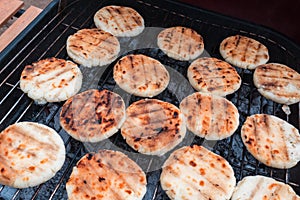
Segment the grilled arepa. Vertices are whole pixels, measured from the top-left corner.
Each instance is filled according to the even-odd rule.
[[[277,117],[272,115],[262,114],[256,114],[247,118],[243,125],[241,130],[241,134],[242,140],[246,147],[249,152],[259,161],[268,166],[276,168],[290,168],[296,165],[300,159],[300,140],[299,131],[289,123]]]
[[[100,150],[96,153],[89,153],[81,158],[73,169],[71,176],[66,184],[66,188],[69,200],[89,199],[106,200],[122,199],[123,200],[142,200],[146,192],[146,175],[138,165],[124,154],[120,152],[109,150]]]
[[[162,155],[171,150],[182,141],[185,136],[186,131],[186,127],[183,116],[178,108],[172,104],[155,99],[143,99],[133,103],[127,108],[126,113],[127,118],[123,125],[121,129],[121,133],[124,138],[129,145],[134,149],[141,153],[151,155]]]
[[[202,200],[228,200],[232,195],[236,182],[233,169],[225,159],[201,146],[195,145],[191,147],[183,147],[173,152],[166,161],[163,166],[160,181],[162,187],[166,192],[170,199],[175,200],[204,199]]]
[[[112,5],[101,8],[99,11],[98,10],[94,16],[94,22],[97,28],[108,32],[115,36],[120,37],[130,37],[135,36],[141,33],[144,29],[144,20],[142,16],[135,10],[133,8],[122,6],[121,6]]]
[[[42,124],[31,122],[20,122],[9,126],[0,133],[0,184],[6,185],[17,188],[22,188],[33,187],[45,182],[52,178],[61,168],[65,160],[65,147],[63,141],[56,131],[49,127]]]
[[[202,92],[209,93],[221,96],[225,96],[233,93],[240,88],[241,84],[241,79],[235,68],[226,62],[223,61],[216,58],[203,57],[196,60],[192,62],[188,69],[187,74],[189,81],[195,90]]]
[[[188,129],[195,134],[208,140],[220,140],[230,136],[235,132],[238,127],[239,123],[239,115],[238,110],[235,105],[226,99],[222,97],[214,95],[196,92],[183,99],[180,105],[180,109],[183,114],[185,118],[186,124]]]
[[[61,59],[55,58],[49,58],[40,60],[30,65],[25,66],[20,78],[20,86],[21,90],[25,93],[37,103],[40,104],[44,104],[48,102],[58,102],[63,101],[69,98],[74,95],[80,90],[82,83],[82,74],[80,70],[76,64],[72,62]]]
[[[247,200],[251,199],[264,200],[269,200],[273,199],[280,200],[280,199],[285,200],[300,200],[300,197],[296,195],[296,194],[292,188],[288,185],[278,181],[272,178],[259,175],[255,176],[248,176],[243,178],[237,185],[232,196],[231,200]]]
[[[64,130],[74,138],[80,141],[85,142],[98,142],[103,140],[109,137],[118,131],[125,119],[125,104],[121,96],[115,93],[108,90],[102,90],[90,89],[74,96],[66,101],[62,108],[60,115],[60,123]]]
[[[238,35],[234,35],[236,36],[231,36],[226,38],[221,42],[219,50],[220,50],[220,53],[225,60],[231,64],[238,67],[246,69],[254,69],[259,65],[267,63],[269,59],[269,55],[267,47],[265,46],[261,43],[251,38],[244,36]]]
[[[300,74],[294,70],[285,65],[276,63],[269,63],[267,64],[261,65],[256,68],[253,76],[253,80],[255,85],[260,93],[265,97],[275,102],[283,104],[288,105],[296,103],[300,101]]]
[[[178,26],[177,27],[173,27],[162,30],[159,34],[157,38],[157,43],[159,48],[166,54],[170,57],[178,60],[185,61],[192,60],[196,58],[201,55],[204,50],[204,44],[202,36],[199,34],[194,30],[190,28]]]
[[[95,28],[91,29],[82,29],[78,31],[74,34],[69,36],[67,40],[66,49],[69,56],[77,63],[87,67],[102,66],[110,63],[116,59],[120,50],[120,44],[117,38],[109,33],[98,29]]]
[[[113,75],[114,79],[119,86],[124,90],[129,93],[137,96],[146,97],[152,97],[157,95],[163,91],[168,85],[170,79],[169,74],[165,67],[158,61],[150,57],[141,54],[135,55],[132,54],[125,56],[118,61],[114,67]]]

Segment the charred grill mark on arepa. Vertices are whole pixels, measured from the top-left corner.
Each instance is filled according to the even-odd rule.
[[[243,52],[241,57],[241,61],[246,61],[246,59],[248,56],[249,45],[251,44],[251,40],[247,40],[246,45],[244,45],[244,50],[241,51]]]
[[[299,148],[300,142],[300,137],[298,131],[291,125],[287,122],[279,118],[272,115],[262,114],[255,114],[247,118],[242,127],[241,132],[242,140],[246,147],[249,152],[259,161],[268,166],[282,169],[285,168],[289,168],[297,164],[300,159],[300,156],[296,149]]]
[[[253,147],[252,148],[256,151],[257,155],[260,155],[260,147],[257,143],[257,142],[259,139],[258,131],[259,131],[258,127],[257,126],[257,119],[253,118],[252,121],[253,128],[253,132],[254,140],[250,140],[249,138],[249,145]],[[251,139],[251,134],[249,135],[250,137]]]
[[[274,83],[273,87],[281,86],[277,84],[279,83],[283,83],[296,82],[298,81],[300,85],[300,77],[296,78],[294,77],[295,73],[295,71],[294,70],[290,70],[286,68],[279,66],[280,67],[276,67],[273,65],[267,64],[265,65],[261,65],[257,70],[257,75],[261,76],[267,79],[266,81],[267,83],[267,80],[274,81],[274,79],[276,79],[276,83]]]
[[[100,30],[96,28],[92,28],[90,29],[82,29],[78,31],[74,34],[69,36],[67,40],[67,44],[66,47],[68,55],[76,62],[83,65],[87,67],[100,66],[110,63],[116,58],[120,50],[120,45],[118,39],[110,33]]]
[[[165,153],[176,146],[183,139],[185,135],[185,131],[184,122],[180,113],[179,109],[173,105],[169,103],[154,99],[146,99],[135,102],[128,107],[126,111],[127,118],[123,125],[120,132],[130,146],[141,153],[153,155],[161,155]]]
[[[0,157],[0,183],[16,188],[24,188],[36,186],[52,178],[55,174],[62,166],[65,160],[65,147],[63,141],[55,130],[45,125],[33,122],[19,122],[9,126],[0,133],[0,142],[1,146]]]
[[[197,92],[190,95],[181,101],[180,105],[180,109],[186,119],[187,127],[190,131],[199,136],[205,138],[209,140],[216,140],[223,139],[230,136],[234,133],[238,126],[239,122],[239,114],[237,109],[233,103],[222,97],[205,93]]]
[[[122,195],[115,191],[110,186],[109,180],[114,180],[114,178],[116,178],[123,181],[119,184],[122,184],[122,186],[118,185],[117,189],[115,190],[122,189],[126,186],[129,190],[127,190],[131,192],[135,190],[135,187],[124,177],[122,172],[114,168],[119,168],[114,164],[113,164],[109,161],[111,156],[115,158],[116,154],[112,152],[109,152],[101,151],[96,154],[94,153],[90,154],[92,153],[87,154],[85,158],[80,160],[77,164],[76,167],[79,169],[87,171],[93,169],[94,176],[97,177],[98,175],[98,184],[102,186],[100,191],[98,192],[104,192],[104,193],[108,191],[113,193],[114,199],[118,199],[122,200],[123,199]],[[87,193],[87,194],[91,192],[91,187],[93,187],[92,183],[88,183],[89,180],[83,180],[84,184],[83,186],[85,190],[82,192]],[[119,167],[125,167],[120,164],[120,163],[125,161],[126,162],[128,158],[126,157],[122,157],[118,164],[120,165]],[[141,175],[133,171],[131,174],[132,177],[138,177]],[[98,161],[96,157],[101,156],[104,161],[105,159],[105,163]],[[109,177],[107,177],[107,174],[109,174]]]
[[[116,23],[117,27],[120,31],[124,32],[128,30],[132,30],[138,26],[143,26],[141,18],[134,12],[133,13],[131,9],[124,9],[124,7],[110,7],[105,9],[108,11],[110,11],[111,16],[115,23]],[[125,26],[126,29],[122,29],[124,28],[122,27],[121,24]],[[115,14],[112,14],[113,13]]]
[[[116,50],[115,49],[119,47],[119,43],[116,42],[116,41],[111,34],[97,29],[87,29],[84,31],[88,34],[84,37],[83,38],[83,34],[80,32],[75,33],[74,36],[73,41],[75,41],[73,45],[72,46],[76,48],[79,48],[79,50],[84,50],[83,45],[86,45],[90,47],[92,51],[92,48],[100,47],[106,50],[107,52],[112,53]],[[76,44],[77,42],[77,46]]]
[[[202,36],[198,34],[195,30],[189,29],[191,28],[176,26],[178,27],[173,27],[165,29],[159,33],[158,37],[157,38],[157,43],[160,49],[170,57],[180,60],[190,60],[194,59],[200,55],[203,51],[204,49],[204,45]]]
[[[76,139],[82,141],[100,141],[110,136],[116,132],[119,128],[125,119],[125,104],[121,97],[115,93],[107,90],[87,90],[71,98],[63,105],[60,116],[61,124],[64,129],[72,136]]]
[[[177,54],[181,55],[179,54],[181,54],[181,49],[183,41],[183,36],[185,32],[185,27],[181,27],[181,31],[179,33],[179,41],[178,45]]]
[[[100,150],[96,153],[89,153],[82,157],[74,169],[66,185],[69,199],[80,199],[88,197],[92,199],[131,199],[142,199],[146,191],[146,178],[145,174],[142,170],[136,163],[121,152],[108,150]]]
[[[124,37],[124,36],[128,37],[135,36],[139,34],[143,31],[144,27],[144,21],[141,15],[135,10],[129,7],[110,5],[112,6],[107,6],[102,8],[96,12],[94,16],[94,20],[96,27],[100,29],[111,33],[116,36]]]
[[[114,21],[116,25],[115,29],[117,30],[121,30],[119,31],[124,32],[124,30],[120,25],[119,21],[118,20],[120,15],[120,11],[119,8],[115,7],[105,7],[104,9],[109,13],[111,17],[111,18],[109,19]]]
[[[229,64],[225,62],[218,59],[214,58],[203,57],[198,59],[191,63],[188,69],[188,73],[187,73],[189,81],[194,88],[198,91],[212,93],[221,96],[225,96],[234,92],[239,89],[241,83],[241,79],[239,75],[235,69]]]
[[[199,151],[195,151],[190,152],[196,160],[195,162],[199,164],[197,165],[193,164],[195,170],[199,169],[196,166],[200,166],[200,174],[216,189],[220,191],[225,194],[227,192],[222,188],[225,188],[226,182],[217,182],[213,180],[215,178],[208,172],[214,172],[215,174],[219,174],[220,177],[221,175],[223,179],[230,179],[232,175],[232,170],[230,166],[225,160],[225,159],[218,155],[213,153],[206,149],[204,149],[201,145]],[[205,158],[201,163],[201,156],[199,156],[199,152],[200,150],[201,154],[201,155],[205,155],[209,158]]]
[[[259,191],[260,191],[261,188],[263,184],[263,180],[261,181],[259,181],[251,191],[250,196],[249,194],[249,199],[253,199],[257,193]]]
[[[234,35],[236,36],[231,36],[226,38],[221,42],[220,47],[220,53],[225,60],[230,63],[238,67],[248,69],[255,69],[258,65],[263,64],[265,64],[269,59],[268,49],[262,44],[254,39],[239,35]]]
[[[284,123],[283,122],[278,125],[280,130],[280,135],[281,133],[280,137],[282,140],[279,145],[282,145],[278,147],[278,150],[282,152],[279,152],[285,157],[284,160],[289,161],[290,159],[289,153],[287,147],[286,142],[285,142],[287,139],[285,133],[284,135],[284,131],[285,131],[283,127]],[[270,152],[273,153],[275,152]]]
[[[233,194],[231,198],[233,200],[267,199],[300,199],[291,186],[282,182],[281,182],[269,177],[258,175],[254,176],[247,176],[242,179],[237,185]]]
[[[49,150],[49,152],[47,153],[50,158],[54,158],[55,156],[51,154],[56,151],[55,150],[59,149],[59,147],[52,138],[49,138],[50,142],[48,143],[43,142],[32,136],[27,134],[26,131],[18,127],[13,127],[15,128],[8,130],[11,131],[16,135],[17,135],[20,140],[25,141],[29,144],[33,144],[36,146],[43,146],[43,148],[45,148]],[[42,129],[38,129],[41,131],[46,133],[44,134],[48,134],[48,130],[43,131]],[[22,148],[19,148],[20,151],[22,151]]]
[[[114,79],[119,86],[124,90],[129,93],[138,96],[147,97],[151,97],[155,96],[160,93],[166,88],[168,84],[170,79],[169,74],[165,67],[158,61],[150,57],[146,56],[142,54],[131,54],[121,58],[114,67],[113,75]]]
[[[255,64],[259,62],[259,55],[257,54],[255,54],[255,57],[253,62],[255,63]],[[261,43],[259,43],[257,48],[256,51],[259,52],[263,49],[260,49],[263,47]]]
[[[20,86],[22,90],[38,103],[43,104],[47,102],[57,102],[65,100],[72,96],[78,92],[81,86],[82,82],[82,75],[80,70],[76,64],[70,61],[65,60],[52,57],[53,58],[49,58],[43,59],[26,66],[22,72],[20,79]]]
[[[261,94],[268,99],[275,101],[275,102],[288,105],[296,103],[300,101],[300,74],[296,71],[285,65],[277,63],[270,63],[258,66],[255,71],[253,77],[254,84],[257,88],[260,93]]]
[[[203,147],[195,145],[183,147],[173,152],[165,162],[162,171],[160,181],[163,188],[172,200],[177,197],[184,199],[200,199],[229,199],[233,192],[236,180],[235,179],[233,170],[226,160]],[[187,192],[181,192],[183,191],[189,191]]]

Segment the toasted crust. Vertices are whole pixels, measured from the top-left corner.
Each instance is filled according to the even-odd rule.
[[[127,108],[126,113],[127,118],[123,125],[121,129],[121,133],[124,138],[129,145],[134,149],[141,153],[145,154],[154,155],[162,155],[172,149],[182,141],[185,136],[186,128],[183,116],[178,108],[170,103],[161,101],[156,99],[144,99],[133,103]]]
[[[300,200],[300,198],[289,185],[283,183],[275,180],[272,178],[258,175],[256,176],[249,176],[245,177],[238,183],[232,196],[231,200],[239,200],[260,199],[273,199],[296,200]]]
[[[61,59],[55,58],[48,58],[36,62],[31,65],[27,65],[22,72],[20,79],[20,87],[23,92],[28,94],[28,96],[34,100],[39,104],[44,104],[47,102],[56,102],[63,101],[69,98],[74,95],[80,90],[82,83],[82,74],[80,70],[76,64],[72,62]]]
[[[68,54],[76,63],[81,64],[86,67],[101,66],[105,65],[110,63],[116,59],[120,50],[120,45],[118,39],[114,36],[107,32],[95,28],[93,29],[84,29],[80,30],[74,34],[69,36],[67,40],[66,49]]]
[[[223,139],[230,136],[235,132],[238,127],[239,123],[239,115],[238,110],[235,105],[223,97],[197,92],[182,100],[180,104],[180,109],[184,116],[188,129],[195,134],[208,140],[218,140]]]
[[[66,188],[69,200],[86,199],[101,199],[105,200],[110,199],[139,200],[141,200],[146,192],[146,175],[138,165],[124,154],[120,152],[108,150],[101,150],[96,153],[89,153],[82,157],[74,168],[70,177],[66,184]]]
[[[261,65],[256,68],[253,76],[253,80],[255,85],[260,93],[267,98],[278,103],[288,105],[296,103],[300,101],[300,74],[294,70],[285,65],[276,63],[270,63]]]
[[[111,5],[102,8],[98,11],[96,13],[94,16],[94,20],[96,27],[100,29],[108,32],[115,36],[120,37],[130,37],[135,36],[141,33],[144,29],[144,20],[142,16],[135,10],[129,7]]]
[[[212,199],[225,200],[230,199],[234,189],[236,181],[233,170],[229,163],[225,159],[201,146],[195,145],[191,147],[183,147],[173,152],[164,164],[160,179],[161,185],[166,192],[170,199],[174,200],[189,199]]]
[[[225,60],[231,64],[238,67],[246,69],[255,69],[258,65],[265,64],[269,59],[268,48],[261,43],[251,38],[244,36],[238,35],[234,35],[236,36],[231,36],[226,38],[221,42],[220,47],[220,53]]]
[[[65,159],[65,147],[63,141],[56,131],[44,125],[32,122],[19,122],[8,127],[0,133],[0,183],[6,185],[17,188],[24,188],[36,186],[50,179],[59,171],[63,164]]]
[[[166,54],[170,57],[179,60],[185,61],[194,59],[201,55],[204,50],[204,44],[202,36],[200,35],[194,30],[190,28],[178,26],[177,27],[173,27],[165,29],[159,33],[157,40],[158,47]]]
[[[220,60],[216,58],[203,57],[196,60],[192,62],[188,69],[187,75],[190,83],[196,90],[202,92],[209,93],[221,96],[225,96],[233,93],[240,88],[241,84],[241,79],[235,68],[226,62]]]
[[[137,96],[148,97],[152,97],[159,94],[166,88],[168,84],[170,79],[169,74],[165,67],[158,61],[150,57],[141,54],[135,55],[131,54],[126,56],[125,56],[118,61],[114,67],[114,71],[113,73],[114,79],[119,86],[124,90],[129,93]]]
[[[62,108],[60,115],[60,123],[64,130],[74,138],[80,141],[85,142],[98,142],[107,138],[116,133],[123,123],[125,119],[125,104],[122,98],[117,94],[113,92],[106,90],[98,91],[100,90],[91,89],[76,95],[66,101]]]
[[[241,136],[244,143],[248,151],[258,160],[268,166],[279,168],[290,168],[296,165],[300,159],[300,138],[299,133],[297,129],[287,122],[275,116],[264,114],[256,114],[247,118],[242,127],[241,132]]]

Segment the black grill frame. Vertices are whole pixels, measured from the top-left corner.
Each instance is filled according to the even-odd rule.
[[[94,26],[92,17],[97,10],[104,6],[113,4],[129,6],[137,10],[144,18],[147,27],[167,27],[179,25],[191,27],[197,31],[203,36],[206,50],[212,57],[221,58],[218,49],[219,43],[227,36],[237,34],[245,35],[260,41],[268,47],[270,52],[270,62],[277,62],[289,65],[300,73],[300,47],[281,35],[269,29],[253,24],[221,15],[174,1],[167,0],[163,1],[155,0],[124,0],[120,1],[114,0],[99,1],[95,0],[86,1],[78,0],[71,3],[64,9],[60,11],[58,0],[52,2],[32,24],[7,48],[0,55],[0,131],[17,121],[33,121],[45,124],[55,129],[62,137],[65,143],[67,152],[66,162],[61,170],[49,181],[37,187],[19,190],[4,186],[0,186],[0,199],[67,199],[65,184],[75,164],[87,151],[86,146],[79,142],[69,137],[59,124],[59,113],[63,102],[57,103],[49,103],[43,106],[37,105],[19,89],[19,80],[21,72],[26,65],[46,57],[56,57],[69,59],[65,49],[65,43],[67,36],[82,28],[89,28]],[[255,160],[246,150],[239,135],[241,126],[247,116],[256,113],[264,113],[276,115],[292,124],[299,130],[300,122],[300,103],[290,106],[292,114],[288,116],[281,110],[281,105],[266,99],[259,94],[253,84],[252,79],[253,71],[237,69],[243,80],[242,88],[235,93],[226,97],[236,105],[240,112],[240,127],[233,136],[218,142],[211,150],[227,159],[233,167],[237,180],[241,180],[244,176],[259,174],[269,176],[292,186],[298,195],[300,194],[300,164],[291,169],[281,170],[267,167]],[[147,171],[148,189],[144,199],[168,199],[166,195],[162,190],[159,183],[160,170],[150,171],[150,165],[155,165],[155,157],[145,161],[138,157],[137,162]],[[166,65],[179,72],[186,78],[186,72],[189,62],[179,62],[169,58],[157,49],[143,49],[135,52],[142,52],[156,58]],[[105,69],[99,71],[94,77],[98,84],[87,87],[112,89],[120,93],[114,84],[111,76],[113,63]],[[125,152],[133,152],[124,142],[119,132],[108,140],[125,150]],[[157,98],[173,103],[178,106],[179,100],[174,98],[166,91]],[[193,141],[189,143],[209,146],[208,141],[195,137]],[[128,103],[138,100],[139,98],[122,93],[124,98],[129,98]],[[111,148],[102,143],[96,148]],[[81,70],[86,73],[90,73],[87,69],[81,66]],[[122,52],[120,56],[125,54],[128,52]],[[166,95],[171,97],[166,99]]]

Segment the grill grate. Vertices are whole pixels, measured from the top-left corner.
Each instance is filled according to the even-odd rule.
[[[59,113],[62,103],[48,103],[43,106],[36,105],[19,89],[19,79],[24,66],[40,59],[48,57],[55,57],[69,59],[65,49],[65,43],[68,36],[80,29],[94,27],[93,20],[94,13],[103,6],[114,4],[129,6],[137,10],[144,18],[147,27],[166,27],[178,25],[188,26],[196,30],[203,36],[206,51],[203,55],[221,58],[217,47],[225,37],[235,34],[241,34],[251,37],[260,41],[268,47],[270,52],[270,62],[285,63],[300,72],[300,59],[294,55],[299,55],[300,49],[276,34],[266,29],[197,9],[171,1],[136,1],[132,0],[114,1],[81,1],[77,0],[50,19],[37,34],[33,36],[25,43],[17,54],[10,53],[11,59],[0,61],[1,66],[0,73],[0,131],[9,125],[19,121],[36,121],[47,125],[55,129],[64,140],[67,152],[66,161],[56,176],[47,182],[36,187],[20,190],[0,185],[0,199],[67,199],[65,185],[73,167],[82,155],[89,151],[101,148],[122,150],[136,161],[147,173],[147,192],[144,199],[168,199],[159,184],[160,166],[169,154],[159,158],[154,156],[150,157],[137,154],[126,144],[119,133],[102,142],[95,144],[83,144],[69,137],[59,124]],[[296,193],[300,195],[300,164],[289,170],[280,170],[267,167],[257,161],[246,150],[239,135],[241,125],[233,136],[213,144],[189,133],[180,146],[192,144],[202,144],[228,160],[233,167],[237,180],[241,180],[244,176],[259,174],[272,177],[289,184],[295,189]],[[144,31],[141,35],[131,39],[125,38],[120,39],[122,55],[129,53],[142,53],[157,59],[166,65],[171,75],[171,81],[167,90],[156,97],[169,102],[178,106],[181,99],[193,92],[186,79],[186,71],[189,63],[176,61],[164,55],[155,45],[155,36],[162,28],[151,28]],[[240,113],[240,125],[244,122],[247,116],[256,113],[264,113],[276,115],[289,122],[299,129],[300,123],[300,104],[295,104],[290,107],[292,114],[288,116],[281,110],[281,105],[268,100],[261,96],[252,83],[253,71],[237,69],[243,81],[241,89],[226,97],[236,105]],[[81,67],[84,77],[83,91],[89,88],[109,89],[119,93],[128,105],[140,98],[127,94],[117,87],[112,77],[112,64],[106,67],[89,69]]]

